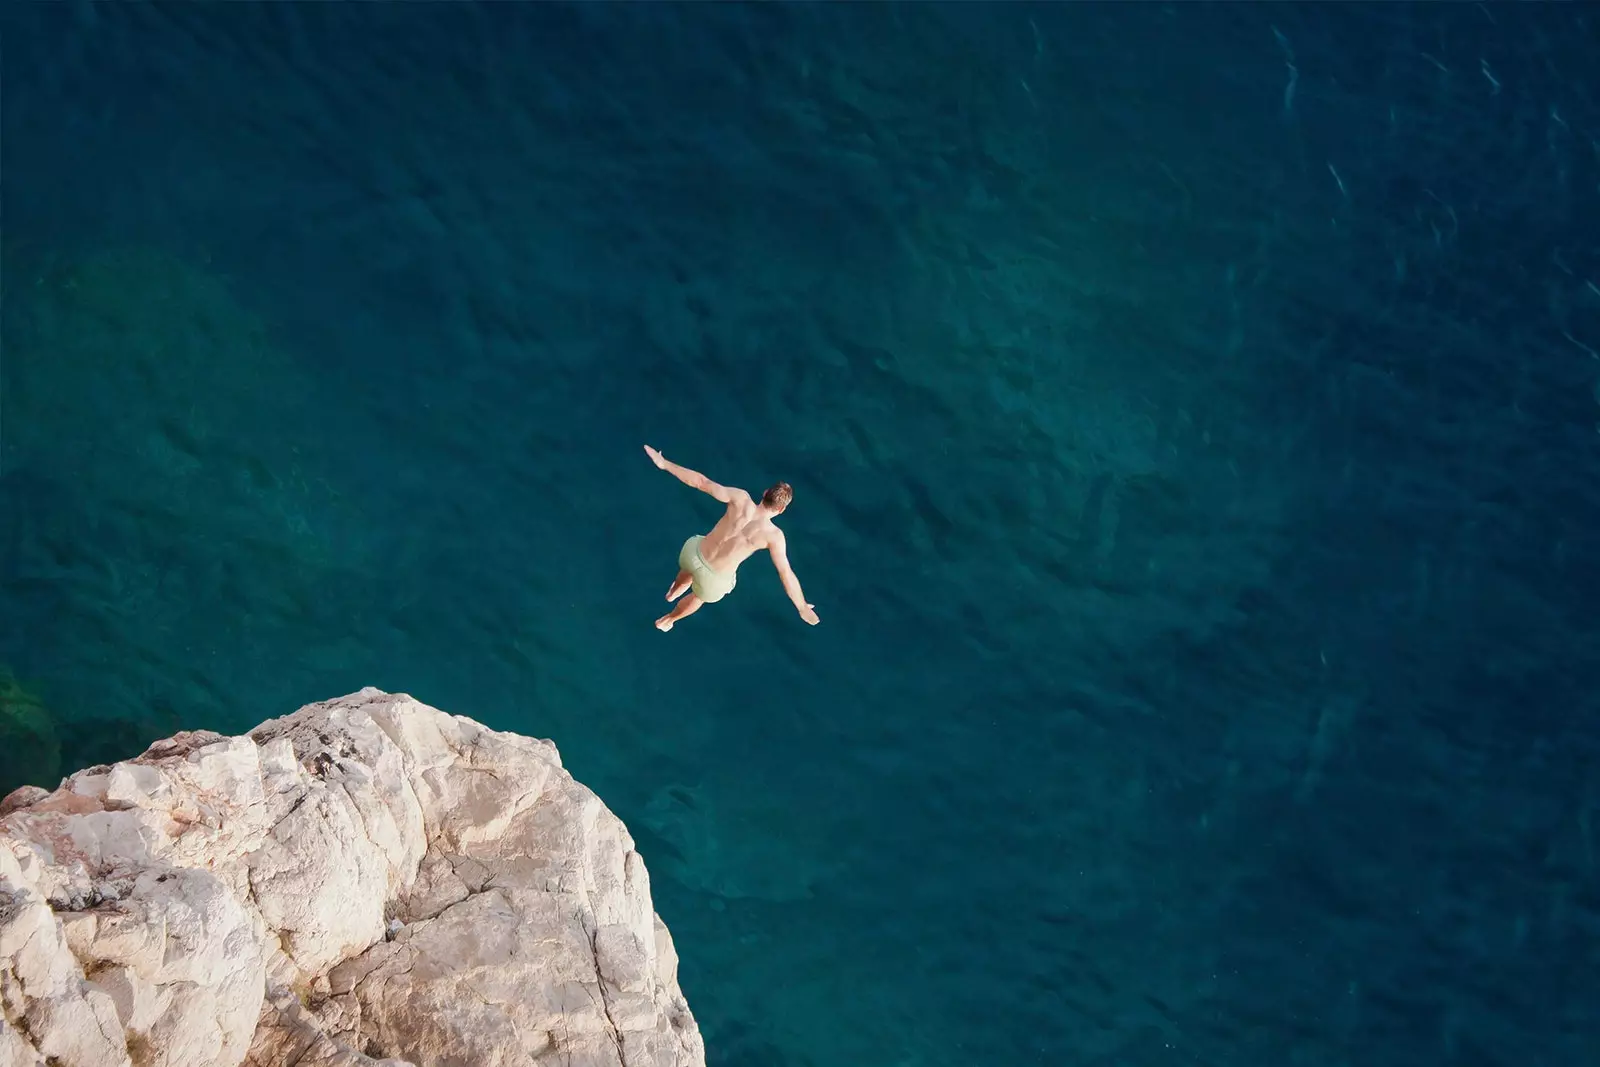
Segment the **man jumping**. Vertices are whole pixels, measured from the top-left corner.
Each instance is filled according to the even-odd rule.
[[[786,509],[792,498],[793,488],[783,481],[766,490],[758,503],[744,490],[717,484],[699,473],[665,459],[659,451],[647,445],[643,447],[653,463],[690,487],[703,491],[726,505],[725,513],[708,534],[691,536],[684,544],[679,555],[679,571],[665,598],[677,602],[672,611],[655,621],[657,629],[669,632],[676,622],[696,612],[703,604],[717,602],[735,588],[737,567],[758,550],[767,549],[787,594],[804,620],[813,626],[820,622],[811,604],[805,601],[801,586],[787,560],[785,535],[771,520]]]

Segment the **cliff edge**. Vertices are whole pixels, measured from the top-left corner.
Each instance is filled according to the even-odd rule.
[[[552,743],[510,734],[371,688],[264,723],[246,737],[189,731],[153,745],[136,759],[75,773],[53,792],[26,786],[0,802],[0,1067],[512,1067],[704,1067],[703,1040],[677,983],[674,943],[652,906],[647,872],[625,826],[598,798],[566,772]]]

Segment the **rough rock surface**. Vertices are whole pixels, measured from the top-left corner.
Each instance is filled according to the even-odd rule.
[[[0,1067],[323,1067],[702,1066],[704,1044],[677,982],[673,940],[652,909],[647,872],[627,830],[593,793],[570,778],[551,743],[499,732],[398,696],[369,689],[265,723],[247,737],[184,732],[123,763],[78,772],[52,793],[26,786],[0,803]]]

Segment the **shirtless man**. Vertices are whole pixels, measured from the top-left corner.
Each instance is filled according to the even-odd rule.
[[[699,473],[666,460],[659,451],[646,444],[645,450],[654,464],[691,487],[707,493],[726,505],[725,513],[708,534],[691,536],[680,549],[679,571],[665,598],[677,602],[672,611],[655,621],[656,628],[667,633],[676,622],[696,612],[703,604],[717,602],[735,588],[737,567],[758,550],[767,549],[787,593],[803,620],[814,626],[820,621],[811,604],[805,601],[801,586],[787,560],[785,535],[771,520],[786,509],[792,497],[792,487],[782,481],[765,491],[759,503],[743,490],[718,484]]]

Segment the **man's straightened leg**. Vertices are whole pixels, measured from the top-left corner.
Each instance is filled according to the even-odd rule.
[[[655,624],[657,628],[663,632],[669,631],[676,622],[691,615],[698,610],[705,603],[692,593],[677,602],[671,611],[657,620]]]

